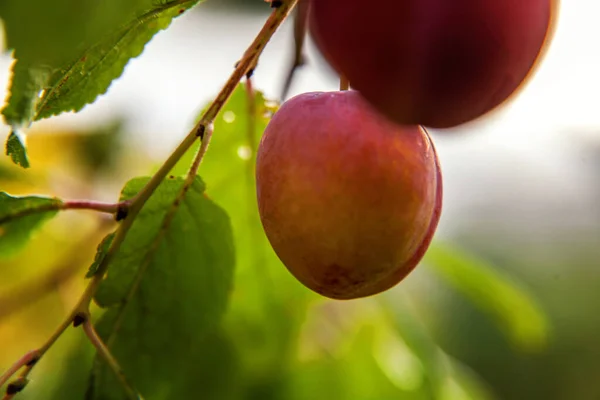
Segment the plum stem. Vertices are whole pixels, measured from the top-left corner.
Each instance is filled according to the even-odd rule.
[[[349,90],[350,85],[349,81],[345,76],[340,74],[340,91],[344,91]]]
[[[99,336],[92,323],[88,314],[83,322],[83,329],[86,335],[92,344],[96,349],[99,356],[102,357],[118,379],[126,393],[127,397],[132,400],[139,400],[141,397],[131,384],[128,381],[123,371],[118,362]]]
[[[18,360],[6,371],[0,377],[0,388],[16,373],[23,367],[35,363],[39,358],[39,350],[33,350],[28,352],[24,355]]]

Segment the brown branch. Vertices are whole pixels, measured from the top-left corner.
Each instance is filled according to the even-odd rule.
[[[24,355],[11,366],[0,378],[0,387],[4,386],[12,376],[18,372],[22,368],[26,366],[34,364],[38,360],[40,356],[38,350],[33,350],[28,352]]]
[[[309,0],[300,0],[296,9],[296,13],[294,19],[294,30],[293,34],[294,44],[294,52],[291,64],[289,68],[288,73],[284,81],[280,100],[283,101],[287,98],[293,79],[298,69],[306,64],[306,58],[304,55],[304,44],[306,35],[309,6]]]
[[[350,85],[349,81],[344,75],[340,75],[340,91],[344,91],[349,90]]]
[[[128,202],[116,203],[105,203],[88,200],[66,200],[64,201],[58,201],[54,203],[44,204],[37,207],[28,208],[15,213],[12,213],[0,218],[0,225],[10,222],[14,220],[36,214],[53,211],[74,210],[90,210],[105,213],[113,214],[128,206]]]
[[[83,324],[83,329],[86,335],[92,344],[96,349],[98,354],[107,364],[113,372],[121,384],[127,395],[132,400],[139,400],[140,396],[138,393],[128,381],[123,371],[118,362],[104,343],[97,333],[88,315],[86,315]]]

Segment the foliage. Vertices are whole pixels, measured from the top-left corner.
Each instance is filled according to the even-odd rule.
[[[54,198],[29,196],[23,197],[15,197],[0,191],[0,257],[13,254],[23,246],[27,241],[33,230],[43,223],[46,220],[53,217],[57,213],[57,209],[61,204],[61,200]]]
[[[12,161],[16,164],[24,168],[29,168],[30,164],[29,163],[27,154],[24,143],[19,136],[16,130],[13,130],[7,139],[6,144],[6,155],[10,156]]]
[[[75,5],[68,0],[49,2],[38,0],[26,3],[19,0],[7,0],[0,3],[0,14],[6,27],[8,47],[14,50],[14,55],[17,61],[14,65],[9,98],[3,112],[6,122],[15,130],[28,127],[31,122],[67,111],[78,111],[107,91],[112,81],[120,76],[129,60],[141,54],[146,43],[159,31],[168,27],[172,20],[196,4],[199,0],[173,0],[169,1],[137,0],[126,2],[111,0],[100,3],[86,2]],[[26,167],[23,161],[23,146],[17,147],[7,145],[7,155],[11,155],[16,162]],[[92,14],[93,18],[81,17]]]
[[[500,329],[504,331],[511,343],[526,351],[534,351],[542,349],[547,345],[549,328],[547,319],[538,305],[520,285],[493,268],[483,261],[458,249],[437,243],[428,250],[426,261],[449,283],[467,296],[473,303],[492,316]]]
[[[147,398],[162,399],[177,398],[194,391],[196,376],[183,374],[181,370],[192,370],[205,357],[202,351],[207,334],[214,330],[225,310],[231,286],[234,257],[233,241],[227,215],[211,201],[203,197],[204,185],[198,178],[178,208],[173,221],[165,231],[163,219],[183,183],[181,179],[169,179],[162,184],[138,216],[127,238],[112,262],[111,270],[98,289],[95,299],[106,311],[97,323],[98,332],[121,363],[125,372],[142,392],[152,394]],[[120,385],[102,359],[96,359],[88,399],[120,399]],[[126,199],[133,197],[148,180],[138,178],[127,183],[121,196]]]

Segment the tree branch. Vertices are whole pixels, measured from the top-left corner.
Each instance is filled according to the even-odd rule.
[[[344,76],[342,75],[340,75],[340,82],[339,89],[340,91],[344,91],[349,90],[350,84],[349,80]]]
[[[132,199],[124,204],[128,207],[128,212],[116,232],[110,248],[100,264],[96,273],[93,277],[70,314],[61,324],[47,341],[37,352],[40,359],[60,336],[74,321],[83,315],[88,316],[90,303],[107,270],[112,259],[118,251],[134,221],[146,202],[158,187],[170,171],[195,142],[198,137],[202,139],[221,109],[233,92],[240,80],[255,66],[256,62],[272,36],[299,0],[282,1],[272,13],[254,40],[247,49],[228,80],[195,127],[188,134],[141,191]],[[206,149],[200,150],[186,180],[194,179],[197,168]],[[26,379],[32,369],[33,365],[26,367],[20,375],[21,379]],[[181,192],[184,193],[185,185]]]
[[[5,385],[12,376],[18,372],[21,368],[31,364],[33,364],[39,360],[40,355],[38,350],[33,350],[28,352],[24,355],[11,366],[0,378],[0,388]]]
[[[7,223],[20,218],[35,214],[53,211],[74,210],[90,210],[105,213],[113,214],[128,207],[128,202],[116,203],[105,203],[88,200],[67,200],[65,201],[57,201],[56,203],[46,204],[40,206],[22,210],[18,212],[0,218],[0,225]]]
[[[291,65],[288,70],[288,73],[284,81],[280,100],[283,101],[286,99],[294,77],[298,69],[306,63],[306,58],[303,52],[304,50],[304,45],[306,34],[306,29],[309,7],[309,0],[299,0],[298,6],[296,9],[296,14],[294,17],[294,30],[293,34],[294,44],[294,52]]]
[[[86,315],[83,324],[83,329],[86,335],[94,347],[96,348],[97,352],[104,360],[111,369],[121,384],[127,395],[132,400],[138,400],[142,397],[138,393],[128,381],[123,371],[118,362],[104,343],[97,333],[90,319],[89,315]]]

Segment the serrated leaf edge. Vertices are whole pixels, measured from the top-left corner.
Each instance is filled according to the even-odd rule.
[[[63,77],[54,86],[46,88],[44,94],[36,106],[36,110],[33,121],[61,114],[63,112],[71,111],[78,112],[90,102],[80,106],[58,111],[54,111],[47,115],[42,113],[55,92],[60,89],[64,84],[72,75],[79,63],[86,59],[86,56],[96,48],[102,45],[103,40],[101,40],[86,50],[79,57],[67,67]],[[89,72],[93,71],[112,51],[118,50],[118,45],[128,34],[132,30],[137,26],[145,24],[159,16],[163,12],[168,11],[176,7],[181,7],[188,10],[200,0],[178,0],[164,4],[149,11],[131,21],[121,28],[122,34],[111,51],[107,52]],[[112,84],[112,81],[103,92],[97,93],[93,101],[100,96],[106,93]],[[131,56],[127,62],[139,56],[147,44],[147,42],[140,50],[140,52]],[[119,78],[124,73],[124,69],[111,81]]]
[[[25,169],[30,167],[30,163],[28,158],[26,146],[20,135],[17,130],[13,128],[7,139],[5,143],[5,154],[10,157],[11,161],[15,164]],[[19,141],[18,142],[16,150],[11,143],[15,141]]]

